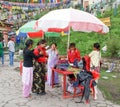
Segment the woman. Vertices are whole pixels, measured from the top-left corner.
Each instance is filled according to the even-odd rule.
[[[32,89],[33,75],[33,58],[38,58],[43,55],[38,54],[36,57],[31,49],[33,45],[33,41],[30,39],[28,40],[27,40],[25,44],[26,46],[23,51],[23,71],[22,75],[23,89],[23,97],[28,98],[26,97],[30,97],[31,87]]]
[[[48,69],[47,74],[47,84],[50,86],[52,83],[52,69],[51,68],[55,66],[58,62],[58,55],[57,44],[56,43],[52,43],[51,47],[47,52],[48,56],[47,69]],[[55,72],[54,75],[54,84],[58,84],[58,73]]]
[[[40,52],[43,56],[39,58],[36,60],[35,61],[34,66],[33,79],[33,83],[32,92],[37,94],[44,95],[46,94],[45,89],[45,77],[46,69],[47,55],[45,47],[46,47],[46,40],[42,39],[42,40],[38,42],[38,46],[35,48],[34,53],[36,55],[38,55]]]

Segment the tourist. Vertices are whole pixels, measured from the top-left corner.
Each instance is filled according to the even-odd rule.
[[[14,59],[15,47],[15,42],[14,44],[15,40],[14,37],[10,37],[12,38],[9,38],[9,41],[7,47],[8,45],[9,55],[9,59],[10,61],[9,66],[13,66],[14,64]]]

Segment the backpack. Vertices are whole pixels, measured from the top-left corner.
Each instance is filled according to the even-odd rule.
[[[88,71],[90,71],[90,57],[87,55],[82,58],[84,66],[84,69]]]

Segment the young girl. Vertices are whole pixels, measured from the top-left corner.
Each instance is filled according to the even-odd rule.
[[[69,63],[73,64],[75,60],[80,61],[81,57],[80,55],[80,51],[76,48],[75,43],[70,43],[68,54],[67,53]]]
[[[90,60],[90,67],[91,71],[94,70],[100,73],[100,65],[101,57],[100,48],[100,44],[98,43],[94,43],[93,46],[93,51],[89,54]],[[95,94],[94,99],[97,99],[97,86],[95,86]],[[96,83],[98,83],[98,79],[97,78]]]
[[[33,45],[33,41],[30,39],[28,40],[27,40],[25,44],[26,46],[23,51],[23,71],[22,76],[23,90],[23,97],[28,98],[26,97],[30,97],[31,87],[32,89],[33,75],[33,58],[39,58],[41,55],[40,54],[37,56],[34,55],[32,50],[31,49]]]
[[[75,43],[70,43],[69,49],[67,55],[69,64],[73,66],[76,61],[79,62],[81,59],[80,52],[76,47]],[[67,75],[70,77],[68,78],[74,79],[75,78],[73,74]]]
[[[48,59],[47,68],[48,68],[47,75],[47,84],[50,86],[52,82],[52,69],[51,68],[55,66],[58,62],[58,55],[57,44],[56,43],[52,43],[51,48],[47,51],[48,55]],[[57,84],[58,82],[58,73],[55,72],[54,77],[54,84]]]

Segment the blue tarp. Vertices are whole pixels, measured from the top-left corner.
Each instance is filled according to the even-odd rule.
[[[19,34],[17,36],[21,38],[27,38],[27,33],[19,32]]]

